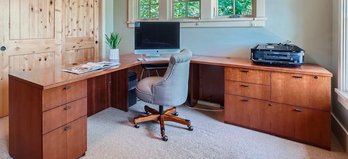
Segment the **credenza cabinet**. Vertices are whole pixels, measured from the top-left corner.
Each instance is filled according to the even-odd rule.
[[[331,138],[330,106],[331,98],[331,77],[313,74],[306,74],[287,72],[267,71],[241,68],[225,67],[225,122],[252,129],[276,135],[282,137],[324,148],[330,150]]]
[[[11,76],[10,77],[10,100],[11,104],[10,111],[10,124],[9,135],[10,144],[9,151],[12,158],[19,159],[26,159],[30,158],[35,159],[75,159],[84,155],[87,150],[87,80],[75,82],[61,86],[46,89],[33,83]]]

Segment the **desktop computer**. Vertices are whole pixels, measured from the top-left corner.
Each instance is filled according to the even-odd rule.
[[[180,22],[135,22],[135,54],[145,55],[144,60],[147,61],[154,61],[158,60],[161,61],[165,60],[169,60],[169,56],[166,56],[163,54],[174,54],[180,52]]]

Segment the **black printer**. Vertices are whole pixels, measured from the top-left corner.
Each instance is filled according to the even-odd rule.
[[[251,49],[251,59],[254,63],[263,65],[280,66],[292,67],[301,66],[304,62],[304,55],[305,51],[299,47],[295,45],[286,43],[270,43],[266,44],[260,44],[255,47]]]

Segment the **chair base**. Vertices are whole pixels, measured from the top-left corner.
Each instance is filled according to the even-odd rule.
[[[165,133],[165,121],[169,121],[185,125],[188,127],[188,130],[193,131],[193,127],[191,125],[191,121],[186,119],[181,118],[177,116],[176,107],[171,108],[164,111],[163,110],[163,106],[159,106],[159,111],[149,107],[150,106],[145,106],[144,108],[147,115],[142,115],[136,118],[134,118],[134,123],[136,128],[140,128],[138,124],[145,122],[152,121],[159,121],[160,123],[161,133],[163,142],[168,140],[168,138]]]

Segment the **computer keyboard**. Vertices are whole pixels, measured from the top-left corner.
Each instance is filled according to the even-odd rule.
[[[170,57],[152,57],[150,58],[143,58],[145,62],[146,61],[169,61],[170,59]]]

